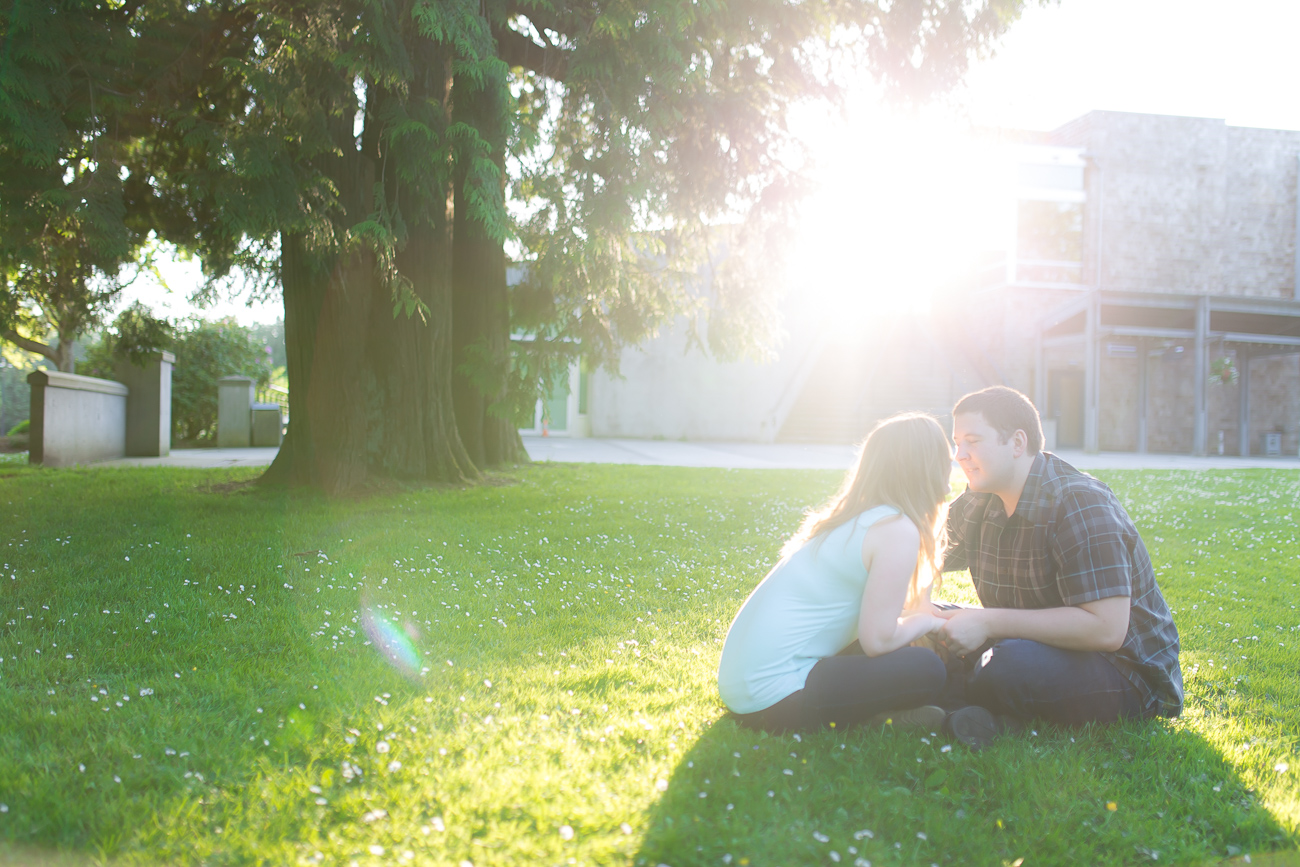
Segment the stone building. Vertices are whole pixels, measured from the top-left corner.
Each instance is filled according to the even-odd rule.
[[[1098,450],[1295,455],[1300,448],[1300,303],[1297,299],[1297,199],[1300,171],[1300,132],[1232,127],[1218,120],[1097,111],[1019,147],[1016,231],[999,281],[979,289],[981,317],[963,332],[998,364],[1003,380],[1033,396],[1062,445]]]

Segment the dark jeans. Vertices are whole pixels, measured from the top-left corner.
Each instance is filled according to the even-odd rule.
[[[907,709],[935,702],[944,687],[948,673],[941,659],[931,649],[905,647],[877,657],[866,657],[855,642],[841,654],[818,661],[807,676],[804,687],[769,708],[753,713],[737,715],[738,721],[747,727],[776,732],[831,728],[841,729],[867,720],[881,712]]]
[[[1024,720],[1039,719],[1062,725],[1080,725],[1087,722],[1110,723],[1121,719],[1146,717],[1140,692],[1101,653],[1066,650],[1025,639],[1005,639],[978,653],[950,659],[948,683],[939,703],[950,711],[968,704],[977,704],[993,712]]]

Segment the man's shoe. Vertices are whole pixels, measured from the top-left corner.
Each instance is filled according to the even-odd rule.
[[[1016,734],[1023,730],[1024,725],[1021,721],[1011,717],[993,714],[983,707],[972,705],[959,709],[948,715],[943,725],[944,731],[973,750],[979,750],[992,743],[994,739],[1003,734]]]
[[[923,705],[912,709],[883,712],[872,717],[869,721],[869,725],[878,725],[889,724],[899,728],[910,728],[923,729],[936,732],[940,730],[947,715],[942,708],[932,705]]]

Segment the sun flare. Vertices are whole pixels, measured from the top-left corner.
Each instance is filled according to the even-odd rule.
[[[964,278],[982,257],[1006,249],[1011,228],[1011,168],[1005,150],[952,117],[902,114],[875,107],[860,106],[842,116],[802,117],[799,129],[812,150],[817,190],[806,203],[789,265],[787,284],[794,299],[824,308],[832,321],[848,327],[868,316],[926,309],[935,290]]]

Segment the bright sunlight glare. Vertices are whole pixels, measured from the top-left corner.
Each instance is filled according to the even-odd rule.
[[[862,101],[841,114],[804,115],[796,119],[799,134],[812,145],[816,190],[803,207],[803,216],[788,264],[787,284],[796,303],[822,306],[843,328],[852,328],[864,318],[927,308],[934,291],[969,274],[982,254],[1007,249],[1012,203],[1012,173],[1007,148],[974,133],[963,120],[941,113],[893,111]]]

